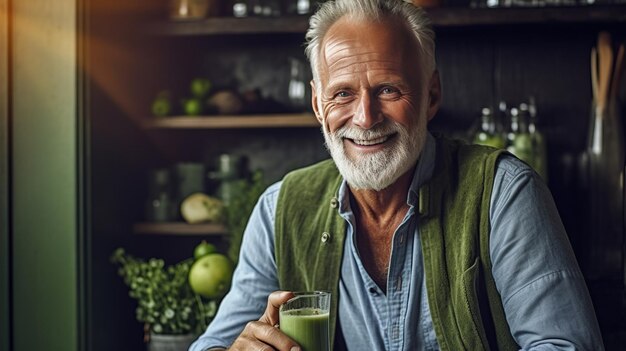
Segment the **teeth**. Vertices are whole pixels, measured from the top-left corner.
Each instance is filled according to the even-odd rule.
[[[359,145],[368,146],[382,143],[386,141],[389,137],[390,136],[384,136],[379,138],[370,140],[361,140],[353,139],[354,143],[358,144]]]

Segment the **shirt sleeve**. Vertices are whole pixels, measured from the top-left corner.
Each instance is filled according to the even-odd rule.
[[[274,213],[281,183],[279,182],[269,187],[260,198],[253,211],[245,230],[240,251],[239,262],[234,272],[232,286],[229,292],[222,301],[216,315],[204,333],[190,346],[189,351],[202,351],[217,347],[226,348],[232,344],[248,322],[259,319],[266,309],[267,299],[270,293],[278,289],[274,251]]]
[[[492,194],[490,212],[491,227],[490,240],[490,252],[493,276],[504,307],[506,318],[514,338],[523,350],[605,350],[593,306],[583,276],[579,268],[550,192],[541,178],[524,163],[506,154],[499,160]]]

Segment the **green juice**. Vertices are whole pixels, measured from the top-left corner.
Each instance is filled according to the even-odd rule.
[[[303,308],[280,312],[280,330],[294,340],[301,346],[303,351],[329,351],[330,346],[329,339],[329,312],[323,312],[319,309],[311,308]]]

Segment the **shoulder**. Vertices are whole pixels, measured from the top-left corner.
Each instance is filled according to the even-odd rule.
[[[282,180],[280,180],[268,186],[261,196],[262,198],[266,198],[267,199],[277,197],[282,185]]]
[[[443,157],[446,162],[452,164],[456,164],[456,167],[461,174],[467,173],[474,174],[478,168],[482,169],[488,165],[490,170],[502,154],[506,154],[505,150],[495,148],[483,145],[471,144],[466,141],[457,139],[449,139],[442,136],[436,137],[437,145],[437,151],[438,157]]]
[[[333,174],[338,172],[334,162],[330,159],[327,159],[303,168],[294,170],[286,174],[283,180],[289,181],[293,179],[300,179],[304,177],[308,177],[312,175],[323,175],[331,173]]]
[[[505,176],[514,177],[525,174],[529,176],[532,176],[534,172],[532,168],[527,164],[516,157],[508,153],[503,153],[498,159],[496,163],[496,175],[499,175],[501,177]]]
[[[547,186],[543,180],[529,165],[508,153],[504,153],[497,159],[492,194],[492,208],[500,203],[504,198],[508,197],[513,190],[523,188],[540,188],[544,191],[549,192]]]
[[[310,180],[314,178],[319,179],[325,175],[338,173],[335,165],[331,158],[319,162],[312,165],[290,171],[280,180],[269,186],[260,197],[260,202],[264,204],[270,204],[269,208],[274,208],[278,200],[279,196],[284,189],[289,189],[295,187],[300,188],[302,182],[311,183]]]
[[[265,205],[269,205],[270,208],[274,208],[278,198],[282,185],[283,181],[281,180],[269,186],[263,193],[260,198],[260,202]]]

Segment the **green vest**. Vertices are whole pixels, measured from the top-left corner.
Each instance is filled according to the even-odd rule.
[[[507,323],[499,294],[492,276],[489,249],[489,207],[496,160],[503,151],[437,138],[436,161],[432,179],[419,189],[418,212],[419,233],[423,252],[428,301],[440,350],[518,350]],[[278,200],[275,219],[275,251],[280,289],[295,291],[325,290],[331,292],[331,343],[336,329],[338,297],[338,287],[346,228],[346,223],[339,214],[337,194],[342,178],[331,159],[290,173],[284,178]]]

